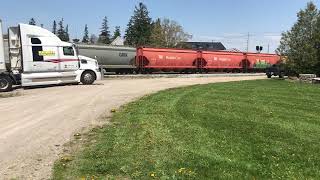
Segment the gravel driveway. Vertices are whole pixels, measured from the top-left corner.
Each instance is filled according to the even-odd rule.
[[[7,98],[0,98],[0,179],[9,179],[13,178],[22,179],[46,179],[50,178],[51,169],[54,162],[63,149],[62,145],[71,140],[74,134],[83,130],[106,122],[99,121],[99,117],[103,115],[109,116],[110,110],[145,95],[161,90],[176,87],[190,85],[243,80],[264,79],[264,76],[245,76],[241,77],[211,77],[189,78],[164,78],[142,79],[111,79],[100,81],[96,85],[88,86],[81,85],[52,87],[24,90],[17,90],[22,96]]]

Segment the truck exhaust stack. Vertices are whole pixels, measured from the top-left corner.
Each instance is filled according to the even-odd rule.
[[[3,37],[2,22],[0,18],[0,72],[5,71],[6,69],[5,64],[4,49],[4,42]]]

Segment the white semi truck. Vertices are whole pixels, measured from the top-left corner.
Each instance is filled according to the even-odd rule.
[[[12,27],[8,28],[8,39],[5,41],[3,37],[2,26],[2,22],[0,19],[0,92],[4,92],[11,91],[13,85],[20,85],[24,87],[31,86],[72,83],[76,84],[80,83],[87,84],[91,84],[96,80],[100,80],[102,77],[97,60],[87,57],[78,55],[77,50],[74,44],[61,41],[56,35],[45,29],[36,26],[24,24],[20,24],[16,27]]]

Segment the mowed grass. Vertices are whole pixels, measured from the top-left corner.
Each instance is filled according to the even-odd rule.
[[[112,124],[100,129],[95,129],[93,135],[94,143],[87,143],[85,149],[75,153],[71,162],[61,161],[57,162],[54,169],[54,179],[75,179],[79,178],[112,179],[238,179],[320,179],[320,86],[276,80],[258,80],[250,81],[210,84],[167,90],[141,99],[127,105],[114,115],[112,119]]]

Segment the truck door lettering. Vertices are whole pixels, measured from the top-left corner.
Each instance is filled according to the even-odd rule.
[[[55,56],[55,52],[53,51],[39,51],[39,56]]]
[[[126,53],[119,53],[119,57],[128,57],[128,54]]]

